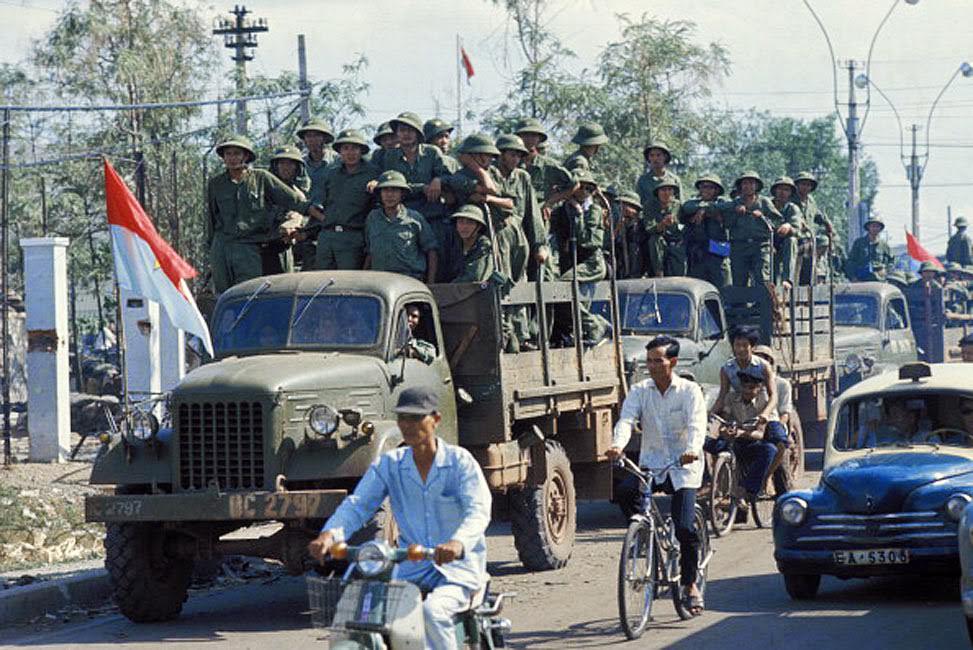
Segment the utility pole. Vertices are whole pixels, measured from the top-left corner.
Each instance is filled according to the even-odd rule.
[[[2,263],[0,270],[0,291],[3,303],[2,328],[2,378],[2,395],[4,450],[4,466],[9,466],[12,461],[11,436],[10,371],[8,360],[9,353],[8,346],[9,324],[8,268],[9,264],[8,247],[8,228],[9,206],[8,198],[9,168],[10,110],[6,108],[3,113],[2,138],[2,156],[3,168],[0,183],[0,209],[2,213],[0,228],[0,259]]]
[[[308,82],[306,49],[305,38],[305,34],[298,34],[298,63],[299,85],[301,96],[300,104],[301,124],[306,123],[310,118],[310,86]]]
[[[951,236],[952,230],[952,222],[953,224],[952,216],[951,205],[947,205],[947,231],[946,235],[948,240]]]
[[[855,96],[855,78],[856,64],[855,60],[849,60],[847,67],[849,74],[849,89],[848,112],[846,130],[849,159],[849,184],[847,206],[848,223],[847,228],[847,247],[861,234],[860,214],[859,153],[859,122],[857,114],[857,104]]]
[[[456,84],[457,116],[455,128],[458,139],[462,132],[462,87],[461,78],[462,74],[461,70],[462,64],[462,46],[459,34],[456,34]]]
[[[230,57],[236,64],[236,88],[237,98],[245,97],[246,75],[246,62],[254,59],[253,50],[258,46],[256,33],[267,32],[268,28],[266,20],[262,18],[254,20],[247,19],[246,15],[250,12],[243,5],[236,5],[230,13],[234,16],[234,20],[224,19],[218,20],[216,26],[211,32],[215,35],[223,35],[225,47],[233,49],[235,53]],[[236,103],[236,128],[239,134],[246,134],[247,130],[246,101],[239,99]]]
[[[910,163],[907,169],[907,177],[910,182],[912,206],[911,211],[912,235],[917,239],[921,241],[920,235],[919,192],[923,171],[919,163],[919,159],[917,151],[917,133],[919,126],[915,124],[911,124],[911,142],[912,146],[911,150]]]

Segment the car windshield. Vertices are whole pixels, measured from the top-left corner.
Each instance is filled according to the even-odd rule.
[[[973,448],[973,396],[959,396],[954,392],[940,392],[924,391],[920,393],[870,396],[846,403],[838,414],[832,443],[835,449],[842,451],[883,448],[908,448],[918,445],[937,445]]]
[[[214,317],[213,342],[218,356],[261,349],[289,348],[310,349],[373,346],[379,339],[382,311],[380,300],[373,296],[322,293],[316,296],[305,295],[291,296],[262,296],[253,300],[241,317],[246,298],[224,304]]]
[[[657,292],[650,288],[642,293],[619,293],[619,305],[622,318],[622,333],[638,334],[660,332],[689,331],[692,327],[692,304],[690,298],[682,294]]]
[[[879,317],[878,299],[874,296],[850,294],[835,295],[835,321],[838,326],[854,326],[879,327]]]

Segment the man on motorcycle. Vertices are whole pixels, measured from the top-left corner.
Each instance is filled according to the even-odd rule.
[[[426,561],[399,565],[397,578],[415,583],[427,595],[424,604],[426,648],[447,649],[456,647],[453,617],[470,606],[473,595],[484,587],[487,581],[485,532],[491,516],[491,494],[479,466],[469,452],[439,439],[435,432],[440,420],[437,392],[425,387],[403,389],[396,407],[398,425],[405,445],[383,454],[372,464],[352,494],[345,499],[308,547],[309,555],[321,562],[334,544],[345,540],[368,523],[387,497],[400,530],[398,542],[401,547],[418,544],[435,549],[435,563]]]

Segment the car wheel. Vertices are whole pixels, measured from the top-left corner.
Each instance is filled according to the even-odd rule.
[[[973,618],[967,617],[965,619],[968,635],[970,639],[971,644],[973,644]]]
[[[799,600],[809,600],[814,598],[818,591],[822,576],[814,574],[784,574],[785,587],[788,594],[792,599]]]

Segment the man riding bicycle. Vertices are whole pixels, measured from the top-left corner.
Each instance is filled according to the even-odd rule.
[[[484,588],[487,580],[485,531],[491,517],[491,494],[479,466],[467,450],[445,443],[434,434],[440,420],[437,394],[424,386],[402,390],[396,407],[397,421],[405,445],[383,454],[372,464],[355,489],[342,503],[308,547],[309,555],[321,562],[334,544],[345,540],[368,523],[387,497],[399,528],[399,547],[417,544],[435,549],[435,563],[427,561],[399,565],[397,578],[414,583],[425,593],[424,614],[426,648],[451,649],[456,647],[454,615],[468,608],[475,593]]]
[[[706,433],[706,414],[704,398],[700,387],[694,382],[674,374],[680,347],[677,339],[664,335],[653,338],[646,346],[647,363],[649,378],[633,385],[624,401],[607,456],[613,460],[621,458],[635,426],[639,426],[642,433],[639,466],[660,469],[677,457],[682,465],[657,477],[652,490],[672,494],[671,513],[680,547],[680,579],[685,607],[695,617],[704,611],[703,597],[696,583],[701,533],[694,526],[696,491],[701,486],[703,472],[702,449]]]

